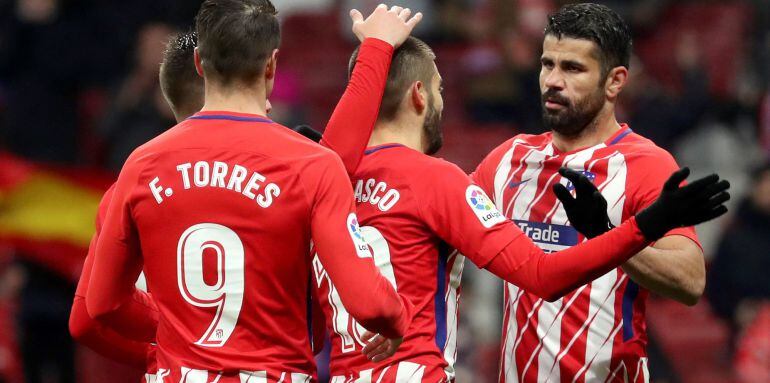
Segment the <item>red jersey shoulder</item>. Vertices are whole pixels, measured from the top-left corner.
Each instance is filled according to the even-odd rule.
[[[642,136],[635,133],[631,133],[623,140],[610,148],[620,151],[624,155],[629,171],[634,176],[629,178],[630,181],[641,182],[648,181],[648,176],[657,180],[661,179],[665,180],[669,175],[679,167],[674,158],[669,152],[658,146],[652,141]]]
[[[95,224],[97,235],[100,231],[105,218],[106,217],[110,202],[114,193],[115,183],[113,183],[104,194],[98,206],[97,216],[96,217]]]
[[[472,174],[472,179],[488,193],[491,194],[492,190],[493,177],[504,157],[512,148],[515,142],[522,142],[525,146],[540,147],[544,146],[551,141],[551,133],[547,132],[539,135],[523,134],[519,134],[507,140],[495,148],[482,160]]]
[[[189,119],[182,122],[137,148],[129,157],[126,163],[135,163],[144,161],[161,153],[173,150],[182,150],[186,148],[214,147],[219,146],[234,151],[241,151],[245,154],[258,154],[286,161],[290,164],[296,161],[316,164],[319,159],[322,163],[339,162],[336,153],[322,146],[282,125],[271,121],[255,123],[251,122],[208,120],[193,120]],[[226,133],[222,131],[228,129]]]
[[[403,177],[407,184],[410,188],[421,187],[435,188],[458,177],[464,180],[467,179],[467,174],[456,165],[441,158],[434,157],[409,148],[404,147],[399,150],[393,150],[389,153],[382,153],[382,160],[386,161],[391,164],[398,164],[396,168]]]

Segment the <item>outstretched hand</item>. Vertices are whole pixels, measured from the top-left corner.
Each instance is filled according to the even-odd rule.
[[[422,19],[423,15],[419,12],[410,18],[411,12],[410,8],[405,8],[394,6],[389,9],[385,4],[380,4],[365,20],[360,11],[353,9],[350,12],[350,16],[353,22],[352,30],[361,43],[367,38],[376,38],[384,41],[392,45],[397,48],[408,38],[414,28]]]
[[[645,237],[651,240],[659,239],[667,232],[678,227],[690,226],[705,222],[725,214],[728,210],[724,203],[730,199],[730,195],[727,191],[730,186],[728,181],[720,179],[718,175],[714,174],[696,180],[684,186],[678,186],[690,175],[690,170],[685,167],[673,173],[664,185],[661,193],[657,200],[636,215],[637,224]]]

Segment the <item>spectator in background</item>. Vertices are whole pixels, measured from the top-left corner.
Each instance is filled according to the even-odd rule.
[[[465,66],[475,80],[468,82],[466,105],[470,118],[477,123],[500,123],[513,124],[517,132],[533,134],[542,132],[540,99],[530,95],[540,93],[538,80],[539,72],[539,60],[538,41],[522,31],[510,27],[498,35],[499,44],[491,46],[480,45],[470,51],[464,60]]]
[[[707,292],[715,312],[729,324],[732,332],[731,344],[734,348],[736,338],[740,332],[754,317],[758,302],[770,300],[770,280],[767,276],[767,272],[770,268],[770,161],[757,168],[751,178],[753,184],[746,199],[741,203],[735,214],[733,222],[724,233],[715,258],[710,268]]]
[[[5,83],[7,102],[5,115],[0,124],[0,139],[7,149],[34,160],[64,163],[74,163],[77,158],[77,92],[88,64],[79,49],[73,49],[73,41],[85,42],[82,24],[74,12],[65,17],[62,3],[58,0],[16,0],[8,14],[0,15],[0,82]]]
[[[659,146],[670,151],[678,139],[687,132],[695,128],[708,108],[710,100],[707,75],[701,66],[701,53],[694,35],[690,33],[682,33],[675,52],[676,61],[681,75],[681,90],[677,92],[661,84],[646,72],[642,63],[636,60],[631,67],[631,80],[626,88],[626,98],[621,100],[621,116],[637,131],[652,140]]]
[[[144,26],[139,32],[135,49],[135,61],[134,66],[117,91],[113,103],[105,118],[102,131],[107,147],[107,166],[114,170],[119,170],[128,156],[135,148],[175,125],[174,116],[164,99],[159,86],[158,77],[159,64],[162,60],[162,55],[169,37],[174,31],[167,24],[153,23]]]

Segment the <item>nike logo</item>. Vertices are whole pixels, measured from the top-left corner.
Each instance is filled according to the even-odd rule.
[[[532,179],[525,179],[527,180],[520,181],[518,182],[510,181],[508,186],[511,190],[512,189],[527,182]]]

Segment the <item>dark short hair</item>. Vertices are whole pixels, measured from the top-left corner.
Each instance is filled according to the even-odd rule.
[[[171,37],[166,46],[160,68],[159,77],[161,89],[174,114],[178,116],[192,113],[202,108],[204,100],[204,85],[203,80],[197,73],[194,62],[193,53],[197,43],[197,33],[191,32],[177,34]]]
[[[199,41],[198,50],[206,77],[228,86],[232,82],[246,83],[254,81],[264,70],[264,64],[280,43],[280,28],[275,7],[269,0],[205,0],[196,17],[196,29]]]
[[[632,45],[632,40],[630,28],[619,15],[607,6],[593,3],[583,3],[566,5],[550,16],[545,31],[545,35],[552,35],[558,38],[565,37],[590,40],[597,44],[599,48],[599,60],[605,74],[613,68],[620,66],[629,68]]]
[[[434,73],[433,63],[436,57],[431,48],[424,42],[414,37],[410,37],[394,52],[388,75],[386,87],[383,96],[378,118],[387,121],[395,118],[406,91],[415,81],[422,81],[426,86],[430,86]],[[355,49],[349,63],[349,75],[351,75],[358,57],[359,48]]]

